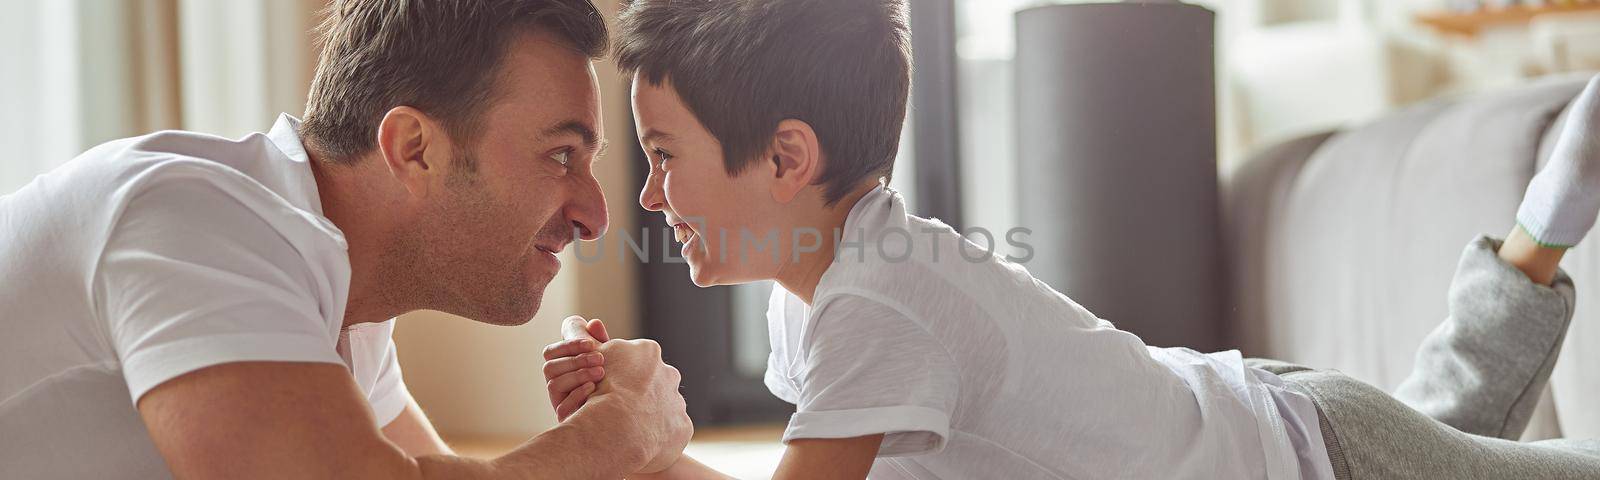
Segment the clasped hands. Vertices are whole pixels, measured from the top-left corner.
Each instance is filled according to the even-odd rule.
[[[681,377],[677,369],[662,362],[660,344],[648,339],[611,339],[602,321],[572,316],[563,320],[561,328],[563,340],[545,347],[543,354],[545,359],[543,370],[551,403],[560,421],[565,422],[571,417],[588,413],[591,407],[612,422],[607,428],[627,429],[626,439],[633,441],[647,460],[636,473],[653,473],[666,469],[677,461],[693,432],[693,426],[686,412],[684,400],[679,391]]]

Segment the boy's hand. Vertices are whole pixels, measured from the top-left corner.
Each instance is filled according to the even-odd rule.
[[[564,340],[547,346],[544,351],[545,364],[543,370],[547,383],[547,389],[552,406],[560,422],[584,404],[588,397],[596,391],[597,385],[604,377],[604,357],[599,351],[600,344],[611,340],[602,322],[597,319],[585,322],[580,316],[572,316],[565,319],[562,326]]]

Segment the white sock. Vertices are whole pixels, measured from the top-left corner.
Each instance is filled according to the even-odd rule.
[[[1531,181],[1517,215],[1518,224],[1543,246],[1565,248],[1575,246],[1595,224],[1600,211],[1600,76],[1596,76],[1569,106],[1567,122],[1560,134],[1548,163]]]

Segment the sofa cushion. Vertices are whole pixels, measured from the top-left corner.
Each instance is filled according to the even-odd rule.
[[[1250,355],[1266,356],[1322,368],[1334,368],[1388,390],[1408,375],[1417,345],[1446,315],[1445,295],[1459,254],[1468,241],[1482,233],[1501,236],[1510,231],[1522,193],[1553,137],[1547,133],[1564,107],[1583,86],[1584,76],[1548,79],[1511,90],[1464,99],[1428,102],[1346,131],[1303,138],[1256,155],[1226,179],[1224,205],[1234,285],[1234,308],[1230,336]],[[1600,300],[1600,289],[1584,287],[1586,279],[1600,280],[1600,255],[1589,253],[1594,240],[1575,250],[1566,265],[1579,285],[1578,315],[1553,382],[1556,407],[1600,396],[1600,375],[1583,375],[1570,365],[1576,360],[1600,366],[1600,317],[1583,306]],[[1558,420],[1565,433],[1600,436],[1600,408],[1571,406]]]

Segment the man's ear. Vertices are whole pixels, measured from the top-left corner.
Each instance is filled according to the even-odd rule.
[[[769,159],[775,166],[772,194],[775,201],[785,204],[790,202],[821,175],[823,167],[823,156],[815,131],[805,122],[794,119],[785,119],[780,122],[775,132],[769,154]]]
[[[419,110],[406,106],[399,106],[388,111],[381,120],[377,133],[377,146],[381,159],[391,174],[414,197],[427,197],[431,185],[448,161],[448,156],[441,156],[440,152],[450,151],[449,142],[437,122]]]

